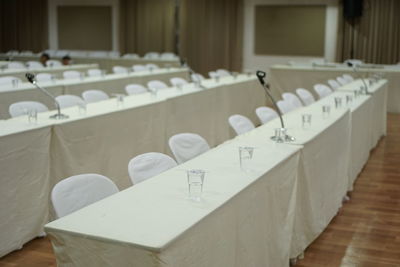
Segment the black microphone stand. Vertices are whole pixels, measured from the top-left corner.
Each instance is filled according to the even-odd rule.
[[[48,118],[53,119],[65,119],[69,118],[69,116],[61,113],[59,103],[58,103],[53,95],[45,89],[41,87],[38,85],[34,74],[30,73],[26,73],[25,77],[26,77],[29,82],[31,83],[37,88],[42,91],[42,92],[53,100],[55,105],[57,109],[57,114],[52,115]]]
[[[262,71],[259,70],[255,73],[258,78],[260,83],[264,89],[265,92],[273,104],[278,113],[281,125],[281,129],[284,129],[285,135],[283,140],[278,140],[278,137],[274,136],[271,137],[272,140],[279,142],[290,142],[295,141],[295,138],[287,134],[283,119],[282,114],[275,100],[271,94],[270,91],[269,84],[266,83],[264,79],[266,77],[266,73]]]

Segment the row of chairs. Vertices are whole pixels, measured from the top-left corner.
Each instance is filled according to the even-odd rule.
[[[46,67],[40,62],[38,61],[27,61],[26,63],[19,61],[11,61],[6,65],[8,69],[15,69],[19,70],[24,69],[42,69]],[[46,66],[49,67],[58,67],[62,66],[62,65],[61,61],[52,59],[46,61]]]
[[[131,67],[132,68],[121,66],[114,66],[113,68],[113,72],[117,74],[127,74],[132,71],[137,72],[153,70],[161,68],[156,64],[152,63],[149,63],[144,65],[140,64],[136,64]]]

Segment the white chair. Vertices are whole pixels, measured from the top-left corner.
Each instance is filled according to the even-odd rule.
[[[145,65],[148,70],[153,70],[161,68],[157,65],[152,63],[149,63]]]
[[[53,80],[53,75],[49,73],[38,73],[35,77],[37,82],[48,82]]]
[[[255,111],[256,114],[262,124],[266,124],[267,123],[273,119],[279,116],[277,112],[273,109],[269,107],[264,107],[264,106],[262,107],[258,107]]]
[[[45,67],[42,65],[43,64],[37,61],[28,61],[26,64],[26,66],[30,69],[41,69]]]
[[[128,84],[127,86],[126,84],[125,90],[128,95],[133,95],[140,94],[148,92],[148,90],[145,86],[138,84]]]
[[[147,83],[147,87],[151,90],[153,91],[157,91],[161,89],[167,89],[168,87],[164,82],[157,80],[152,80]]]
[[[346,79],[341,76],[340,76],[336,78],[337,82],[342,86],[346,85],[348,82]]]
[[[4,77],[0,77],[0,86],[12,86],[17,85],[22,82],[22,80],[16,77],[12,76],[2,76]]]
[[[209,150],[210,148],[206,140],[199,135],[192,133],[180,133],[182,134],[177,134],[169,138],[169,146],[178,164],[180,164],[189,160]]]
[[[46,66],[51,67],[58,67],[62,66],[62,63],[58,60],[47,60],[46,62]]]
[[[301,101],[295,94],[291,93],[284,93],[283,92],[282,97],[285,101],[289,101],[296,109],[302,107],[303,105]]]
[[[211,71],[209,72],[208,73],[209,77],[213,79],[220,76],[218,74],[216,71]]]
[[[136,72],[147,71],[148,69],[145,65],[137,64],[136,64],[132,66],[133,71]]]
[[[335,80],[331,79],[329,79],[328,82],[329,86],[334,90],[336,90],[340,87],[342,86]]]
[[[153,152],[142,154],[131,159],[128,165],[128,171],[132,184],[136,184],[159,174],[167,170],[177,166],[177,164],[174,159],[167,155],[161,153]]]
[[[11,69],[24,69],[27,67],[24,64],[24,63],[17,61],[13,61],[8,63],[8,68]]]
[[[87,90],[82,93],[82,97],[86,103],[90,103],[97,102],[109,99],[109,96],[104,92],[100,90]]]
[[[98,69],[89,69],[87,72],[89,77],[101,77],[103,74],[102,70]]]
[[[108,52],[106,51],[92,51],[94,52],[89,52],[88,57],[106,58],[108,56]]]
[[[331,94],[332,92],[332,91],[327,85],[321,84],[317,84],[313,86],[314,90],[318,95],[320,99],[321,99]]]
[[[315,99],[313,95],[307,90],[303,88],[298,88],[297,90],[296,88],[296,93],[302,101],[305,106],[307,106],[315,102]]]
[[[160,57],[160,54],[157,52],[149,52],[145,54],[144,57],[144,58],[149,59],[156,59]]]
[[[116,193],[119,191],[116,185],[107,177],[97,174],[82,174],[69,177],[57,183],[52,190],[51,195],[52,203],[56,214],[58,218],[63,217],[71,213],[98,201],[103,199]]]
[[[33,52],[29,50],[23,50],[25,51],[21,51],[20,54],[21,55],[33,55]]]
[[[72,70],[68,70],[70,71],[64,71],[63,74],[64,79],[80,79],[82,77],[82,73],[78,71]]]
[[[192,75],[191,73],[191,78],[193,82],[200,82],[206,79],[205,78],[203,75],[202,75],[198,73],[193,73]]]
[[[250,131],[254,129],[255,127],[253,123],[246,117],[242,115],[236,114],[235,115],[231,115],[228,120],[231,127],[233,128],[237,135],[240,135]]]
[[[343,76],[342,77],[348,81],[348,83],[355,81],[354,80],[354,79],[351,75],[347,74],[343,74]]]
[[[37,111],[38,113],[48,111],[48,108],[43,104],[39,102],[35,101],[21,101],[11,104],[9,107],[9,113],[11,117],[15,117],[23,115],[25,115],[28,110],[32,110],[33,109]]]
[[[188,84],[188,82],[184,79],[180,77],[174,77],[170,79],[170,82],[173,86],[177,87],[178,86],[182,86]]]
[[[173,53],[171,52],[163,52],[160,56],[161,59],[169,60],[167,59],[174,59],[178,57]]]
[[[135,59],[139,58],[139,55],[134,53],[126,53],[128,54],[124,54],[122,57],[122,58],[131,59]]]
[[[222,77],[231,76],[231,74],[228,70],[224,69],[218,69],[216,72],[219,77]]]
[[[114,66],[113,68],[113,72],[116,74],[127,74],[129,73],[128,68],[121,66]]]
[[[282,114],[285,114],[292,111],[296,109],[296,108],[290,101],[284,100],[279,100],[277,103],[277,105]]]
[[[118,51],[109,51],[107,56],[109,57],[116,58],[120,57],[120,52]]]
[[[62,108],[66,108],[74,106],[83,105],[85,105],[85,103],[81,97],[73,95],[68,95],[68,94],[66,95],[60,95],[56,97],[56,100],[59,104],[61,109]]]

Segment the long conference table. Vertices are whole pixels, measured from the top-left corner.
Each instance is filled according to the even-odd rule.
[[[198,88],[192,84],[186,85],[183,89],[171,88],[159,91],[157,95],[144,94],[125,97],[122,103],[115,98],[95,103],[88,104],[85,111],[77,107],[63,108],[62,112],[69,115],[69,119],[56,121],[48,119],[55,111],[39,113],[37,122],[28,122],[27,115],[0,121],[0,168],[2,185],[0,189],[0,257],[21,247],[25,243],[43,233],[43,226],[53,217],[49,198],[51,190],[57,182],[72,175],[84,173],[99,173],[105,175],[114,181],[121,190],[131,186],[127,168],[129,160],[139,154],[149,152],[159,152],[171,154],[167,145],[168,138],[174,134],[182,132],[192,132],[201,134],[213,147],[232,137],[233,133],[227,122],[229,116],[236,113],[246,115],[256,122],[255,108],[264,104],[264,93],[254,76],[241,75],[236,78],[230,77],[223,78],[218,83],[213,80],[205,80],[202,84],[203,88]]]
[[[183,68],[164,68],[150,71],[134,72],[127,74],[109,74],[102,77],[85,77],[82,79],[64,79],[38,83],[38,84],[46,89],[55,96],[65,94],[69,94],[81,96],[82,93],[87,90],[97,89],[105,92],[111,96],[113,94],[126,94],[125,90],[125,86],[129,84],[135,83],[144,85],[151,80],[160,80],[169,84],[170,78],[179,77],[188,80],[189,76],[188,70]],[[16,87],[4,86],[0,86],[0,119],[6,119],[10,117],[8,110],[10,105],[19,101],[38,101],[44,104],[51,109],[54,105],[53,101],[30,83],[28,82],[23,82]]]
[[[296,257],[322,232],[341,207],[343,197],[351,190],[356,176],[368,158],[369,151],[375,146],[377,136],[381,137],[386,134],[385,124],[380,121],[386,118],[386,102],[387,80],[382,80],[370,86],[372,94],[354,97],[353,87],[358,89],[360,81],[356,81],[315,103],[284,115],[288,133],[297,139],[291,143],[276,143],[270,139],[275,129],[280,127],[278,118],[249,132],[231,139],[193,159],[152,178],[66,216],[47,224],[45,228],[51,239],[59,266],[267,266],[289,266],[289,259]],[[206,174],[201,202],[189,200],[186,173],[187,169],[204,169]],[[241,145],[254,147],[254,153],[249,172],[242,172],[239,166],[238,149]],[[301,114],[312,114],[312,124],[303,128]],[[321,114],[323,105],[331,105],[330,115]],[[342,107],[335,107],[335,98],[342,98]],[[346,103],[346,96],[353,96],[352,101]]]
[[[358,75],[353,69],[342,64],[331,64],[314,66],[307,64],[291,66],[287,65],[276,65],[270,68],[270,78],[271,88],[280,95],[281,93],[288,92],[294,92],[298,88],[304,88],[310,91],[316,96],[313,87],[315,84],[320,83],[327,84],[328,79],[333,79],[346,73],[352,75],[355,79],[358,76],[366,77],[379,73],[383,74],[384,78],[388,80],[387,103],[387,112],[400,113],[400,65],[373,65],[369,64],[363,65],[357,68]]]

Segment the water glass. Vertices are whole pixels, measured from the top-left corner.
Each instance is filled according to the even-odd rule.
[[[55,75],[51,75],[51,81],[53,84],[56,83],[56,79]]]
[[[335,108],[337,109],[342,107],[342,98],[340,97],[336,97],[334,98],[335,104]]]
[[[117,106],[120,107],[122,107],[124,103],[124,97],[126,97],[122,94],[117,94],[119,95],[116,95],[117,102]]]
[[[284,128],[276,128],[275,130],[275,134],[273,139],[278,143],[283,143],[285,141],[287,133],[286,134],[286,129]]]
[[[311,126],[311,122],[312,116],[311,114],[302,114],[302,127],[305,129],[310,127]]]
[[[80,80],[83,81],[84,79],[84,73],[81,72],[80,75]]]
[[[346,105],[350,105],[352,103],[353,97],[352,95],[346,95]]]
[[[323,105],[322,108],[322,112],[323,118],[327,118],[329,117],[331,108],[330,105]]]
[[[105,70],[101,70],[101,77],[104,78],[105,78],[106,74],[106,71]]]
[[[250,168],[252,157],[253,157],[254,147],[250,147],[247,146],[243,147],[239,147],[239,156],[240,166],[241,170],[247,172],[251,170]]]
[[[29,109],[27,112],[28,118],[28,122],[31,123],[37,123],[37,110],[35,109]]]
[[[87,108],[86,103],[79,103],[78,106],[78,111],[79,115],[86,115],[87,111]]]
[[[182,90],[183,88],[183,84],[178,83],[176,86],[178,90]]]
[[[239,73],[237,72],[232,72],[232,74],[235,81],[238,77]]]
[[[216,83],[219,83],[220,79],[220,77],[219,76],[215,76],[214,78]]]
[[[16,79],[12,79],[12,87],[14,88],[18,86],[18,80]]]
[[[205,171],[200,169],[190,169],[192,170],[187,170],[187,175],[189,194],[189,198],[195,201],[201,201],[201,197],[203,186],[204,179],[205,175]]]

